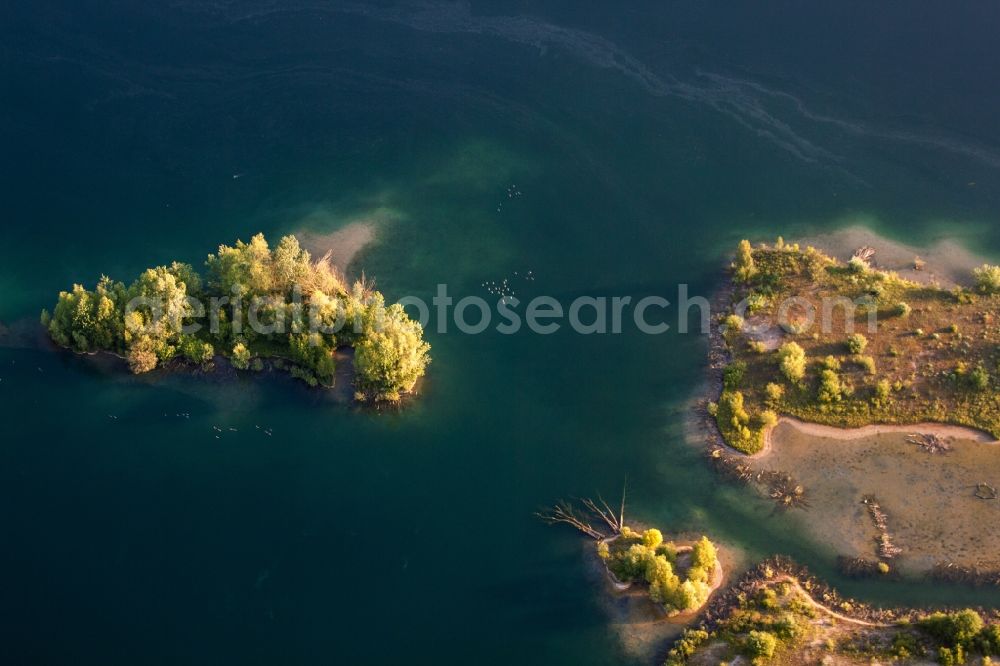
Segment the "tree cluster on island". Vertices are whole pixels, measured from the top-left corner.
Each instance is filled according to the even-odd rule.
[[[276,359],[294,375],[312,385],[332,386],[335,375],[335,351],[342,347],[354,347],[356,398],[398,401],[403,393],[412,390],[431,359],[420,324],[409,317],[398,303],[386,306],[384,297],[362,279],[349,284],[325,256],[315,261],[294,236],[284,236],[273,250],[261,233],[246,243],[223,245],[206,259],[204,277],[189,264],[178,263],[146,269],[130,286],[103,276],[92,291],[76,284],[71,291],[61,293],[52,313],[43,310],[42,321],[55,343],[81,353],[107,351],[124,357],[134,373],[144,373],[176,358],[203,365],[210,363],[217,354],[228,358],[238,370],[263,370],[263,359]],[[200,325],[207,314],[213,324]]]
[[[678,547],[672,542],[664,542],[661,532],[653,527],[640,533],[625,525],[615,539],[597,542],[597,552],[612,574],[620,581],[626,583],[638,583],[647,585],[650,598],[655,602],[662,605],[669,615],[695,610],[704,605],[712,590],[710,582],[718,564],[717,552],[713,543],[704,536],[683,553],[690,560],[682,565]]]
[[[762,449],[766,434],[782,414],[833,426],[854,427],[877,423],[939,422],[980,428],[1000,438],[1000,267],[985,265],[974,271],[974,287],[949,289],[907,281],[896,274],[875,269],[858,256],[844,264],[814,248],[788,244],[779,238],[774,245],[740,243],[732,269],[732,303],[735,310],[722,318],[724,342],[731,360],[724,370],[721,395],[708,406],[727,444],[749,455]],[[810,309],[826,319],[814,323],[801,312]],[[761,331],[778,334],[778,343],[769,345]]]
[[[587,498],[579,500],[579,511],[572,503],[561,502],[549,511],[535,514],[548,524],[567,524],[595,540],[597,554],[611,575],[620,583],[645,585],[651,600],[661,606],[669,616],[698,609],[706,603],[713,589],[712,581],[720,564],[715,546],[706,536],[688,546],[678,546],[672,542],[665,542],[659,529],[651,528],[638,532],[625,523],[625,489],[617,514],[600,496],[597,501]],[[596,529],[591,522],[603,523],[607,529]]]

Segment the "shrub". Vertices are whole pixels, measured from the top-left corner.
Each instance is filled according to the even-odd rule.
[[[642,540],[643,544],[648,548],[655,549],[661,544],[663,540],[662,534],[659,529],[651,528],[643,531]]]
[[[1000,625],[993,624],[983,628],[979,633],[975,640],[978,650],[984,654],[1000,654]]]
[[[979,365],[968,374],[968,380],[971,387],[975,390],[980,391],[984,391],[989,388],[990,378],[988,371],[981,365]]]
[[[841,364],[839,360],[835,357],[829,354],[823,361],[823,368],[830,370],[840,370]]]
[[[745,453],[755,453],[760,450],[763,444],[761,432],[750,429],[750,416],[744,405],[744,395],[739,391],[732,391],[724,390],[720,397],[715,416],[720,430],[729,445]]]
[[[923,651],[915,635],[911,631],[904,630],[895,634],[892,641],[890,649],[890,654],[895,657],[902,660],[909,659],[921,655]]]
[[[868,264],[864,260],[859,257],[852,257],[847,264],[851,273],[860,274],[867,272],[869,268]]]
[[[870,375],[876,374],[876,364],[874,359],[872,356],[864,355],[859,355],[854,358],[858,365],[866,371]]]
[[[739,332],[743,329],[744,319],[736,314],[730,314],[724,319],[724,324],[727,333]]]
[[[806,369],[806,359],[805,352],[800,345],[794,342],[787,342],[780,347],[778,352],[781,372],[794,384],[800,381],[804,378]]]
[[[867,337],[859,333],[850,335],[847,340],[847,346],[851,354],[862,354],[867,347],[868,343]]]
[[[690,629],[686,629],[670,651],[664,666],[679,666],[686,663],[689,657],[693,655],[697,648],[709,638],[709,634],[705,630]]]
[[[744,642],[744,652],[756,663],[772,658],[777,647],[777,638],[771,632],[751,630]]]
[[[779,419],[778,414],[772,410],[768,409],[761,412],[758,418],[758,421],[761,428],[770,428],[776,425]]]
[[[932,637],[949,646],[968,645],[984,627],[983,620],[977,612],[971,609],[965,609],[954,613],[946,613],[938,612],[928,616],[919,621],[918,626]]]
[[[880,402],[889,398],[892,387],[890,383],[886,378],[878,381],[875,387],[875,396]]]
[[[973,275],[975,279],[978,290],[983,293],[990,294],[1000,293],[1000,266],[986,264],[973,270]]]
[[[738,389],[741,385],[746,372],[747,366],[746,362],[738,360],[732,363],[725,368],[723,382],[726,389],[731,390]]]
[[[837,373],[833,370],[829,369],[825,369],[821,372],[820,381],[820,385],[818,395],[818,400],[822,403],[831,403],[838,402],[842,399],[844,392],[844,388]]]
[[[908,304],[904,302],[900,302],[895,306],[894,311],[894,315],[901,317],[907,317],[912,313],[912,308]]]
[[[765,388],[765,393],[767,400],[771,403],[776,403],[780,401],[784,395],[785,390],[781,385],[773,383],[768,383]]]
[[[769,299],[765,294],[758,292],[754,292],[747,297],[747,311],[751,314],[755,314],[765,309],[769,303]]]

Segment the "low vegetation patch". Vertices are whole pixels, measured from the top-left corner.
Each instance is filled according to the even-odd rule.
[[[837,663],[935,662],[948,666],[969,663],[990,663],[990,657],[1000,654],[1000,627],[993,618],[986,619],[974,609],[946,612],[893,611],[894,620],[860,619],[859,607],[808,577],[802,578],[771,567],[765,563],[713,603],[719,607],[710,609],[711,619],[689,629],[675,642],[666,659],[665,666],[692,664],[709,666],[741,660],[755,665]]]
[[[854,427],[878,423],[912,424],[922,422],[939,422],[980,428],[1000,438],[1000,268],[988,265],[976,270],[974,288],[950,290],[909,282],[892,273],[876,270],[859,258],[845,265],[813,248],[779,242],[755,247],[742,241],[733,266],[733,311],[720,317],[725,321],[724,340],[731,357],[720,398],[709,407],[727,444],[749,455],[762,449],[767,431],[781,414],[828,425]],[[775,351],[767,351],[757,336],[759,330],[781,330],[784,338]]]

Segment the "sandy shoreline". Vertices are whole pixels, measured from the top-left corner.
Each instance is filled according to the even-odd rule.
[[[867,227],[860,225],[854,225],[831,232],[801,239],[797,242],[803,247],[810,245],[837,259],[847,262],[858,248],[869,246],[877,250],[872,264],[878,270],[895,272],[905,279],[922,284],[937,284],[944,287],[967,286],[972,283],[972,270],[988,262],[986,258],[978,256],[962,245],[950,239],[941,240],[930,246],[918,247],[883,237]],[[922,270],[915,270],[914,260],[918,257],[925,263]]]

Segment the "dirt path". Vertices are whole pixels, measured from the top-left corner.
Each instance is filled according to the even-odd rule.
[[[808,422],[787,416],[782,416],[776,425],[765,432],[763,449],[749,457],[758,459],[765,458],[771,450],[774,429],[780,424],[787,424],[804,434],[843,441],[863,438],[884,433],[910,433],[932,434],[942,438],[950,437],[958,439],[967,439],[990,444],[1000,443],[987,432],[964,426],[935,423],[924,423],[908,425],[886,424],[874,424],[853,428],[844,428]]]
[[[787,582],[792,584],[808,601],[810,605],[819,610],[834,618],[850,624],[875,628],[885,628],[898,626],[898,623],[879,623],[856,619],[838,612],[826,606],[815,600],[809,592],[803,588],[798,580],[792,576],[785,574],[772,580],[772,582]]]

